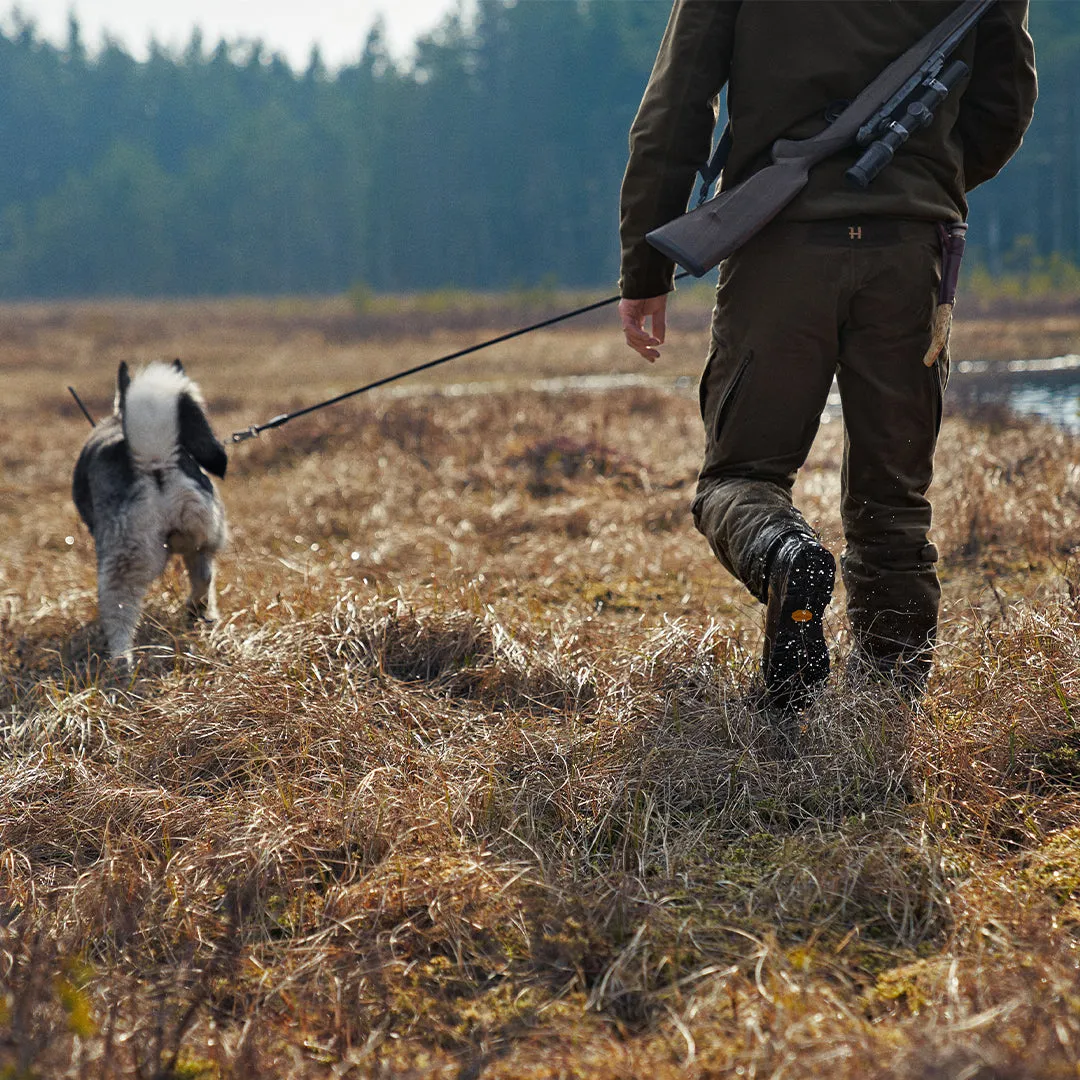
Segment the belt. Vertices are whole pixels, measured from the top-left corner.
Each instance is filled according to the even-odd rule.
[[[924,241],[938,244],[937,224],[930,221],[874,217],[864,218],[854,217],[806,222],[785,222],[776,224],[777,231],[782,233],[787,242],[799,244],[852,248],[886,246],[907,241]]]

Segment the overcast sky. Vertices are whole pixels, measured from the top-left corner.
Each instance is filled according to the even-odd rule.
[[[246,0],[72,0],[2,0],[3,26],[10,27],[10,13],[16,6],[48,39],[65,41],[68,13],[75,10],[87,47],[96,49],[106,31],[139,58],[145,56],[147,43],[152,36],[164,45],[182,47],[189,40],[193,27],[199,26],[209,48],[219,40],[260,39],[273,51],[281,52],[295,68],[305,67],[312,44],[318,42],[325,62],[332,67],[357,59],[370,28],[378,15],[383,14],[392,51],[399,56],[408,54],[410,44],[420,34],[437,24],[443,15],[457,6],[458,0]]]

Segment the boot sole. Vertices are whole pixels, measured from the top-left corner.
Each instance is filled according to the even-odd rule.
[[[829,675],[829,655],[823,632],[823,616],[831,600],[835,579],[835,559],[825,548],[808,544],[793,559],[777,602],[769,604],[766,622],[766,639],[770,645],[762,667],[765,685],[770,702],[785,709],[800,710],[806,707],[816,691]]]

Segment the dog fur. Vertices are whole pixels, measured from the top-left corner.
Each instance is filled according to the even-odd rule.
[[[74,470],[72,493],[77,510],[94,538],[97,559],[99,614],[111,657],[127,668],[131,666],[133,640],[147,590],[175,553],[183,557],[191,584],[186,610],[196,620],[213,621],[217,616],[213,560],[228,538],[225,509],[208,474],[225,477],[227,453],[209,425],[201,392],[177,360],[171,364],[154,362],[131,378],[126,362],[119,365],[114,413],[96,426],[84,444]]]

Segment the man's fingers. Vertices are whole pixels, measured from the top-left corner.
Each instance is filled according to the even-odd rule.
[[[659,302],[655,298],[651,300],[639,300],[623,299],[619,305],[620,320],[628,346],[644,358],[652,362],[660,356],[656,347],[663,343],[665,330],[665,320],[664,315],[665,299],[661,298]],[[652,333],[645,329],[646,318],[650,321]]]
[[[661,344],[660,340],[640,326],[624,326],[624,332],[627,340],[639,343],[652,345]]]
[[[622,300],[619,306],[619,310],[622,327],[627,332],[642,330],[644,322],[644,314],[643,305],[637,302]]]
[[[659,357],[659,353],[655,346],[660,344],[655,338],[639,331],[635,332],[628,330],[625,336],[628,346],[644,358],[653,361]]]
[[[643,331],[633,328],[627,328],[625,334],[626,341],[630,348],[646,359],[653,361],[659,357],[659,353],[656,348],[661,342]]]
[[[659,344],[664,343],[666,332],[666,309],[663,307],[653,313],[651,321],[651,326],[654,337]]]

